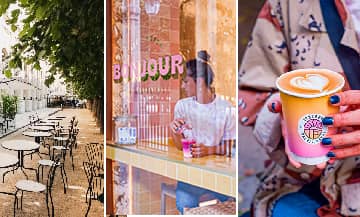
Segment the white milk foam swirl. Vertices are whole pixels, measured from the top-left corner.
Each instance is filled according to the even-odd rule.
[[[321,75],[317,74],[307,74],[303,77],[301,76],[293,77],[290,81],[290,85],[293,87],[305,90],[316,91],[322,92],[328,85],[329,83],[329,79]]]

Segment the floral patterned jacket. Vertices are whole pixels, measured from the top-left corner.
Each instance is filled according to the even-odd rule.
[[[267,0],[260,12],[239,71],[239,80],[240,88],[252,88],[259,91],[275,91],[275,80],[281,74],[291,70],[303,68],[325,68],[345,74],[329,39],[323,19],[319,0]],[[360,216],[360,156],[336,161],[332,164],[328,164],[324,171],[312,166],[304,166],[297,169],[288,163],[283,146],[278,145],[281,138],[279,115],[270,113],[265,107],[258,114],[254,130],[254,134],[263,147],[267,150],[272,160],[263,173],[261,178],[261,183],[255,195],[252,207],[252,215],[258,217],[271,216],[271,210],[277,199],[286,194],[297,191],[305,184],[320,177],[321,192],[329,201],[328,205],[321,207],[317,210],[319,216]],[[340,43],[359,52],[356,33],[353,22],[343,0],[334,0],[345,29]],[[244,100],[239,92],[240,103],[239,110],[239,116],[249,108],[254,108],[249,104],[254,103],[256,96],[251,102],[251,96]],[[243,122],[249,119],[244,117]]]

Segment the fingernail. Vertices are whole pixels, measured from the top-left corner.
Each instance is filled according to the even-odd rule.
[[[335,157],[335,153],[330,151],[330,152],[327,153],[327,157],[331,157],[329,158]]]
[[[340,100],[339,96],[338,95],[334,95],[330,97],[330,103],[333,104],[337,104]]]
[[[275,111],[275,105],[276,105],[274,101],[271,105],[271,108],[274,113]]]
[[[333,125],[333,123],[334,121],[332,117],[325,117],[324,119],[323,117],[322,123],[325,125]]]
[[[330,145],[332,142],[331,138],[323,138],[321,142],[323,145]]]
[[[330,164],[334,164],[335,163],[335,159],[331,159],[327,162]]]

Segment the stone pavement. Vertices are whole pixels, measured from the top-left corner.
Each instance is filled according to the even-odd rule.
[[[260,172],[264,169],[264,162],[267,158],[267,155],[265,151],[257,142],[252,133],[252,127],[245,127],[239,124],[238,133],[238,170],[239,181],[238,186],[239,197],[242,196],[243,200],[239,205],[239,209],[240,213],[249,209],[254,194],[258,186],[259,182],[255,175]],[[246,173],[249,169],[254,170],[254,174],[248,176]]]
[[[44,108],[35,111],[22,113],[23,114],[16,114],[15,119],[15,121],[13,121],[10,123],[9,124],[9,128],[5,130],[0,130],[0,138],[2,138],[8,135],[13,133],[18,130],[30,124],[30,121],[29,116],[36,115],[34,116],[39,116],[40,119],[42,119],[48,116],[52,115],[61,110],[60,108]]]

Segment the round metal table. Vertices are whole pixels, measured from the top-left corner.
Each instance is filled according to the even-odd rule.
[[[0,168],[4,168],[13,167],[17,165],[18,165],[19,161],[17,157],[13,155],[5,153],[0,153]],[[3,184],[4,182],[4,178],[7,173],[13,171],[17,169],[13,169],[8,171],[7,171],[3,173]]]
[[[48,126],[30,126],[29,129],[33,130],[42,131],[46,131],[44,132],[50,131],[54,129],[54,127]]]
[[[35,141],[36,143],[40,143],[42,137],[48,137],[52,136],[52,134],[48,132],[36,132],[30,131],[26,131],[22,133],[25,136],[31,137],[35,137]]]
[[[19,167],[13,170],[20,168],[26,177],[27,179],[28,177],[26,173],[25,173],[24,169],[34,170],[37,176],[37,170],[33,168],[28,168],[24,166],[24,152],[27,151],[34,151],[39,149],[40,148],[40,144],[37,143],[32,141],[26,140],[8,140],[1,143],[1,146],[6,149],[19,152],[18,153]]]

